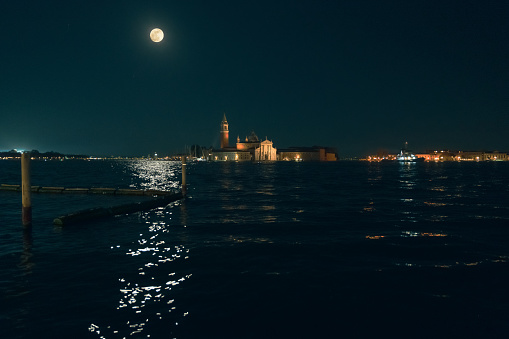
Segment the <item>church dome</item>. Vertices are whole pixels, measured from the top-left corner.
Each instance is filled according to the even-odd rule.
[[[253,130],[248,138],[248,141],[251,142],[259,142],[259,140],[257,136]]]

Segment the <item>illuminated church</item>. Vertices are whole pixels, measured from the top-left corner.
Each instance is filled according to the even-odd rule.
[[[209,159],[213,161],[277,161],[277,149],[273,147],[273,142],[268,140],[260,141],[254,131],[241,142],[239,135],[237,138],[236,147],[229,147],[229,126],[225,114],[224,115],[220,125],[220,150],[213,150],[210,155]]]

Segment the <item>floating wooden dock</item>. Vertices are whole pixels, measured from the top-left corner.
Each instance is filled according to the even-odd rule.
[[[186,195],[185,172],[186,157],[182,157],[182,188],[180,192],[171,191],[151,190],[122,189],[97,187],[87,188],[44,187],[31,185],[30,152],[24,152],[21,156],[22,181],[21,185],[4,184],[0,184],[0,191],[22,192],[22,223],[26,228],[31,227],[32,221],[32,210],[31,199],[32,193],[75,194],[129,195],[136,196],[145,196],[158,197],[155,199],[107,208],[102,207],[84,210],[54,219],[54,225],[62,225],[70,223],[83,221],[91,219],[135,212],[154,208],[167,205],[171,202],[181,199]]]
[[[156,208],[168,205],[170,203],[183,198],[182,193],[171,193],[173,194],[162,197],[145,201],[110,207],[102,207],[87,209],[62,216],[59,217],[53,220],[53,224],[59,226],[69,225],[70,224],[84,222],[90,220],[137,212]]]
[[[31,186],[31,193],[66,194],[93,194],[125,196],[142,196],[146,197],[144,201],[125,204],[117,206],[92,208],[83,210],[58,217],[53,220],[54,225],[62,226],[91,220],[101,218],[138,212],[168,205],[170,203],[183,198],[182,192],[155,190],[147,190],[127,189],[105,188],[94,187],[90,188],[77,188],[51,187]],[[21,185],[1,184],[0,191],[22,192]],[[146,200],[149,197],[153,198]]]
[[[55,187],[51,187],[31,186],[31,193],[42,193],[65,194],[93,194],[116,195],[120,195],[149,196],[166,196],[173,195],[176,193],[171,191],[153,190],[122,189],[94,187],[90,188],[75,188]],[[0,187],[0,191],[14,191],[21,192],[21,185],[1,184]]]

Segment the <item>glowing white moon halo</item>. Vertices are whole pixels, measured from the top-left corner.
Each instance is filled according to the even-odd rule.
[[[150,39],[154,42],[160,42],[163,40],[164,36],[164,34],[162,30],[158,28],[154,28],[150,33]]]

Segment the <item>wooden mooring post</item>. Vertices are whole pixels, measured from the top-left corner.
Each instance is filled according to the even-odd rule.
[[[186,194],[186,156],[182,156],[182,186],[181,191],[183,196],[187,195]]]
[[[25,152],[21,154],[21,158],[22,190],[22,222],[23,226],[31,226],[32,222],[32,214],[31,191],[31,185],[30,152]]]

